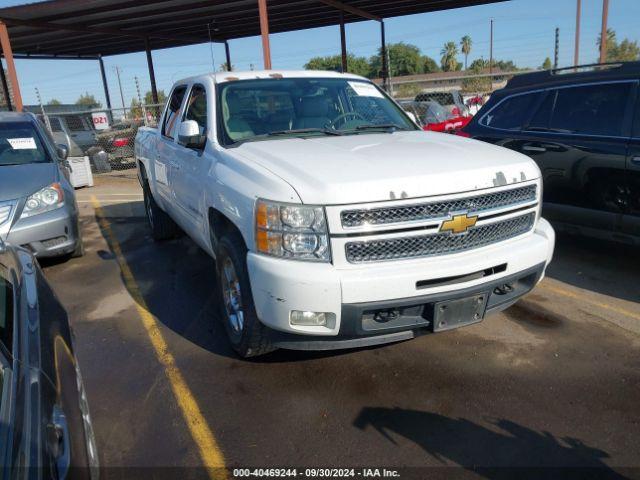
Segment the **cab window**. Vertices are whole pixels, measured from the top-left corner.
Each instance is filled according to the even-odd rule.
[[[207,101],[205,88],[201,85],[195,85],[192,89],[190,95],[185,111],[184,120],[194,120],[199,126],[201,135],[206,133],[208,124],[207,119]]]
[[[162,135],[171,139],[174,139],[174,131],[177,123],[178,115],[184,97],[186,92],[186,86],[177,86],[174,90],[169,100],[162,127]]]

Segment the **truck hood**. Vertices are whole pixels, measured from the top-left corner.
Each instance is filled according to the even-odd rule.
[[[536,164],[527,156],[486,143],[446,134],[416,131],[374,134],[347,135],[340,137],[322,137],[278,139],[245,143],[230,151],[257,163],[282,178],[296,190],[303,203],[324,205],[361,203],[430,196],[464,192],[522,182],[540,178],[540,172]]]
[[[13,200],[30,195],[58,180],[57,170],[58,168],[54,162],[48,163],[35,163],[19,165],[0,165],[0,201]]]

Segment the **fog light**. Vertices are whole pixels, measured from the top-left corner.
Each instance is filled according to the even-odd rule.
[[[295,310],[290,312],[290,321],[291,325],[312,326],[326,326],[335,316],[333,313],[302,311]]]

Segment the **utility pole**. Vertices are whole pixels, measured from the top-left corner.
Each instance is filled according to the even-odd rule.
[[[607,55],[607,30],[608,16],[609,0],[603,0],[602,22],[601,37],[600,54],[599,63],[605,63]]]
[[[123,92],[120,75],[121,70],[119,66],[115,66],[114,69],[116,73],[118,81],[119,89],[121,98],[123,113],[123,115],[125,119],[127,118],[124,97]]]
[[[38,88],[36,86],[35,90],[37,99],[45,122],[46,126],[50,133],[52,133],[52,131],[49,119],[45,112],[44,106],[42,102],[41,96]]]
[[[576,17],[575,40],[574,62],[574,66],[578,67],[579,63],[579,59],[580,37],[581,10],[581,0],[577,0],[576,13]]]
[[[560,28],[556,27],[555,32],[555,40],[554,61],[554,69],[558,69],[559,59],[559,29]]]
[[[142,101],[141,93],[140,92],[139,81],[137,76],[135,76],[134,79],[135,81],[137,94],[139,103],[143,117],[143,121],[146,127],[147,125],[147,115],[145,106]]]
[[[493,30],[494,22],[493,17],[490,21],[490,44],[489,65],[489,73],[491,74],[493,70]]]

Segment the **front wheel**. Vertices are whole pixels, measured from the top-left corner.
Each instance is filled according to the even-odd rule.
[[[246,263],[247,250],[241,236],[235,232],[222,237],[218,243],[216,259],[216,271],[222,318],[228,337],[233,348],[241,357],[246,358],[269,353],[275,349],[270,343],[267,329],[258,319],[253,301]]]

